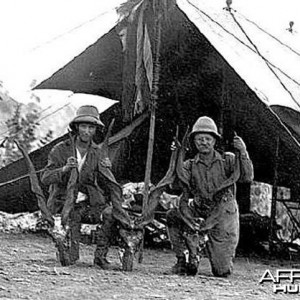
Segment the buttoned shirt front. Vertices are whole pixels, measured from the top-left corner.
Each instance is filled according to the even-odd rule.
[[[213,201],[213,197],[216,191],[222,184],[233,173],[235,164],[235,154],[229,152],[225,152],[223,157],[218,151],[214,151],[212,160],[208,163],[202,160],[198,153],[193,159],[187,160],[184,164],[185,171],[189,178],[190,190],[196,202],[205,202],[208,204]],[[253,167],[248,155],[240,156],[240,161],[241,175],[239,181],[242,182],[251,182],[253,179]]]
[[[63,171],[63,166],[66,164],[69,157],[74,156],[72,146],[70,140],[67,140],[56,145],[49,154],[48,163],[42,175],[41,179],[43,184],[49,186],[49,194],[48,205],[52,212],[57,213],[62,206],[66,198],[68,181],[69,177],[69,172],[65,173]],[[92,143],[87,152],[85,158],[81,163],[78,181],[78,191],[81,193],[86,195],[91,205],[95,205],[106,206],[106,201],[104,195],[105,184],[101,184],[99,180],[101,173],[98,166],[99,162],[99,153],[101,150],[98,145]]]

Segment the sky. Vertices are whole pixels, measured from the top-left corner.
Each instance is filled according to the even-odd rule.
[[[28,89],[34,79],[39,82],[47,78],[83,51],[90,45],[94,43],[98,38],[107,32],[116,24],[118,17],[114,8],[118,6],[122,1],[118,0],[110,0],[110,1],[98,0],[0,0],[1,13],[0,24],[0,35],[1,39],[0,56],[0,80],[4,81],[5,86],[9,91],[11,95],[19,100],[24,99],[23,92]]]
[[[101,0],[13,0],[0,0],[1,10],[0,30],[2,42],[4,39],[4,47],[1,46],[1,53],[8,56],[27,54],[40,46],[46,47],[45,43],[85,23],[90,20],[110,11],[120,3],[120,0],[111,0],[107,1]],[[101,26],[99,18],[93,21],[93,27]],[[77,33],[80,37],[80,30],[77,29]]]
[[[118,19],[115,9],[119,4],[121,0],[4,0],[0,0],[0,82],[3,82],[4,90],[18,102],[26,104],[33,102],[41,107],[40,122],[41,135],[50,128],[54,133],[54,138],[66,132],[68,124],[73,117],[77,108],[84,103],[96,105],[100,113],[116,102],[102,97],[101,101],[96,101],[92,96],[78,95],[74,98],[70,92],[66,91],[43,90],[34,93],[41,99],[37,104],[32,97],[30,86],[33,80],[41,81],[49,77],[56,71],[78,55],[114,26]],[[2,115],[0,119],[1,124],[5,122]],[[0,132],[0,138],[3,139],[3,132]]]
[[[49,77],[99,38],[116,24],[118,17],[114,9],[125,0],[18,0],[0,0],[1,13],[0,22],[0,35],[1,39],[0,56],[0,80],[4,81],[5,86],[16,100],[25,101],[24,91],[28,91],[33,79],[40,81]],[[269,32],[279,37],[300,51],[300,0],[233,0],[232,7],[245,16],[258,24]],[[291,35],[286,35],[286,29],[290,21],[294,21],[295,34]],[[211,2],[219,2],[220,8],[225,5],[225,0],[207,0]]]

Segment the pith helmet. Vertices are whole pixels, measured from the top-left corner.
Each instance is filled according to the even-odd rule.
[[[193,126],[192,131],[190,134],[190,138],[193,138],[196,133],[206,133],[211,134],[217,138],[221,138],[221,136],[218,132],[217,126],[216,125],[214,121],[210,118],[206,116],[205,116],[198,118],[198,119]]]
[[[94,106],[89,105],[86,105],[79,107],[73,120],[70,122],[69,126],[73,131],[75,128],[75,124],[82,123],[90,123],[97,126],[102,127],[104,127],[104,125],[100,119],[98,109]]]

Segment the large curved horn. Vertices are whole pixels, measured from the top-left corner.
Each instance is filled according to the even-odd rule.
[[[78,176],[78,172],[77,168],[73,168],[70,175],[67,186],[67,193],[65,202],[62,211],[61,216],[61,222],[64,227],[67,223],[69,216],[70,213],[74,206],[75,193],[77,194],[76,188],[77,186]],[[72,148],[74,152],[74,158],[75,156],[75,141],[73,136],[69,133],[71,142]]]
[[[216,194],[232,185],[237,182],[240,176],[240,158],[239,153],[236,153],[235,156],[235,161],[234,168],[233,172],[229,178],[227,179],[216,189],[215,194]]]
[[[115,120],[116,119],[112,119],[112,120],[109,126],[106,134],[102,143],[101,150],[101,158],[104,158],[108,157],[109,151],[109,138],[110,138],[112,134],[112,130]]]
[[[121,203],[122,197],[122,189],[116,180],[110,169],[104,167],[99,164],[99,169],[102,175],[106,179],[106,183],[110,188],[110,196],[113,208],[113,213],[114,217],[118,220],[125,226],[131,228],[132,226],[130,218],[126,211],[122,207]],[[112,120],[109,126],[106,134],[101,146],[100,160],[109,157],[109,139],[112,133],[112,129],[114,124],[115,119]]]
[[[176,169],[177,177],[178,175],[179,180],[187,186],[189,186],[189,182],[187,177],[185,175],[183,166],[187,150],[188,150],[188,146],[189,130],[189,126],[188,126],[182,141],[182,144],[179,152]]]
[[[176,171],[179,180],[182,184],[183,185],[183,189],[189,189],[190,185],[189,181],[189,177],[186,173],[184,168],[184,164],[186,153],[188,149],[189,131],[189,127],[187,127],[187,129],[182,141],[182,145],[179,154],[177,162]],[[191,216],[185,214],[187,213],[183,211],[182,210],[180,206],[179,212],[182,218],[186,224],[187,225],[192,229],[194,228],[194,224],[192,222]]]
[[[32,192],[36,195],[38,202],[38,206],[41,211],[43,218],[47,220],[50,224],[52,226],[54,226],[54,219],[51,213],[46,204],[46,199],[41,188],[39,184],[39,181],[33,164],[26,150],[21,146],[19,142],[15,140],[14,142],[15,142],[18,148],[22,153],[28,166],[30,179],[31,187]]]
[[[177,145],[176,150],[172,151],[171,157],[170,160],[169,167],[164,177],[157,185],[157,186],[150,191],[149,199],[149,203],[142,217],[141,221],[136,223],[136,227],[142,228],[143,227],[149,223],[153,221],[154,216],[154,212],[158,204],[159,200],[159,198],[166,187],[174,182],[176,175],[175,169],[179,151],[178,135],[179,129],[177,125],[176,132],[176,136],[174,137],[174,141]]]

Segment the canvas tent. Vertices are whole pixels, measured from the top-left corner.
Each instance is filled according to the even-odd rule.
[[[169,0],[166,18],[162,21],[162,31],[160,53],[160,63],[159,98],[157,102],[155,140],[151,182],[157,183],[166,171],[170,154],[169,146],[175,133],[176,125],[179,125],[181,137],[188,125],[192,125],[200,115],[209,115],[215,119],[224,137],[223,144],[224,148],[230,150],[234,130],[245,140],[255,168],[255,180],[273,184],[277,173],[277,184],[292,188],[294,198],[298,196],[300,189],[300,177],[296,167],[300,162],[298,134],[294,121],[298,119],[299,107],[299,75],[294,70],[293,66],[300,62],[299,56],[269,37],[261,38],[262,32],[245,23],[241,25],[251,38],[259,36],[255,43],[266,42],[265,46],[258,44],[259,54],[241,30],[229,11],[223,9],[223,1],[216,5],[206,1],[195,1],[179,0],[175,2]],[[113,99],[120,100],[120,104],[102,114],[104,120],[107,124],[111,118],[116,117],[115,133],[141,117],[132,113],[135,100],[136,42],[133,37],[124,50],[119,34],[121,23],[113,28],[102,36],[92,45],[57,72],[36,87],[40,89],[49,88],[62,89],[101,95]],[[115,148],[114,170],[119,181],[123,180],[140,181],[144,179],[149,123],[143,119]],[[48,148],[39,152],[39,161],[44,163]],[[137,22],[133,22],[132,29],[136,33]],[[276,55],[271,54],[273,50],[279,51]]]

